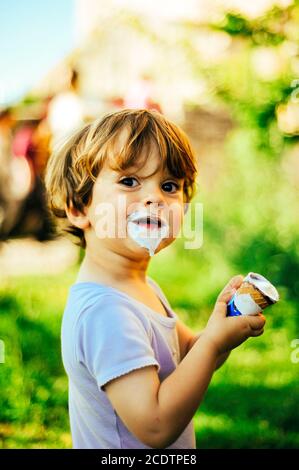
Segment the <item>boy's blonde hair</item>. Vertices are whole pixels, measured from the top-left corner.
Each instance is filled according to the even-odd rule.
[[[186,135],[181,129],[158,112],[144,109],[125,109],[120,111],[109,113],[102,118],[89,123],[71,136],[61,148],[50,156],[46,169],[45,180],[49,207],[56,217],[67,219],[65,208],[72,206],[82,212],[85,206],[88,206],[91,201],[93,185],[107,158],[111,169],[119,171],[125,170],[139,162],[142,150],[149,148],[153,141],[157,144],[164,170],[168,170],[173,177],[184,178],[183,188],[184,196],[184,202],[189,202],[195,194],[196,178],[197,171],[196,158]],[[83,230],[70,224],[63,230],[79,238],[79,245],[85,248],[86,244]],[[127,138],[120,151],[116,155],[115,148],[120,132],[124,129],[128,130]],[[141,162],[138,167],[143,167]]]

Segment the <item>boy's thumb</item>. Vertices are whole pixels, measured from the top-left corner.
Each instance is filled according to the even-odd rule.
[[[216,303],[215,302],[214,314],[219,315],[223,317],[226,317],[227,311],[227,305],[228,303],[231,299],[236,291],[236,289],[234,288],[228,288],[222,292],[218,297]]]

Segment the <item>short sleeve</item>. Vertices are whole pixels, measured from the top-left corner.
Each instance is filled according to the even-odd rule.
[[[80,348],[79,354],[83,359],[85,365],[96,380],[100,390],[108,382],[113,379],[136,369],[147,366],[156,365],[159,373],[160,365],[156,358],[151,344],[150,333],[143,322],[134,311],[133,308],[128,300],[111,296],[103,296],[102,300],[98,302],[87,312],[83,316],[79,331],[79,338],[78,344]]]

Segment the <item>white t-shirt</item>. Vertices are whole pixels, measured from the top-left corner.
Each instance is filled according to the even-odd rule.
[[[117,289],[93,282],[78,282],[70,287],[68,300],[64,312],[61,331],[63,364],[69,379],[69,411],[73,448],[116,449],[150,449],[137,438],[128,429],[117,414],[102,387],[110,380],[136,369],[155,364],[161,382],[174,370],[180,361],[180,353],[177,332],[175,326],[177,317],[160,288],[151,278],[147,277],[167,311],[168,317],[163,316],[132,297]],[[192,419],[187,427],[169,449],[196,449],[194,427]]]

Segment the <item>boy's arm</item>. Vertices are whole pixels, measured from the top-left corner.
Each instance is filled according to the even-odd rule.
[[[160,421],[158,428],[160,429],[159,441],[162,448],[167,447],[173,443],[180,435],[187,425],[192,419],[201,403],[212,378],[216,366],[218,355],[210,341],[203,335],[196,343],[176,368],[161,384],[158,391],[158,414]]]
[[[202,335],[203,331],[200,332],[196,334],[191,337],[186,349],[186,354],[187,354],[197,341],[200,337]],[[226,353],[224,353],[220,356],[218,358],[216,362],[216,366],[215,370],[219,369],[230,355],[230,351]]]
[[[203,398],[214,372],[218,355],[213,344],[206,337],[202,337],[178,365],[176,369],[160,383],[159,378],[154,366],[140,368],[110,381],[105,386],[105,391],[113,407],[129,430],[140,440],[147,445],[154,448],[165,448],[172,444],[180,435],[194,416]]]
[[[177,329],[181,355],[182,360],[191,349],[197,341],[201,335],[202,335],[203,331],[194,334],[192,330],[188,326],[178,319],[176,325]],[[228,357],[230,352],[223,354],[217,358],[216,369],[220,368],[225,361]]]

